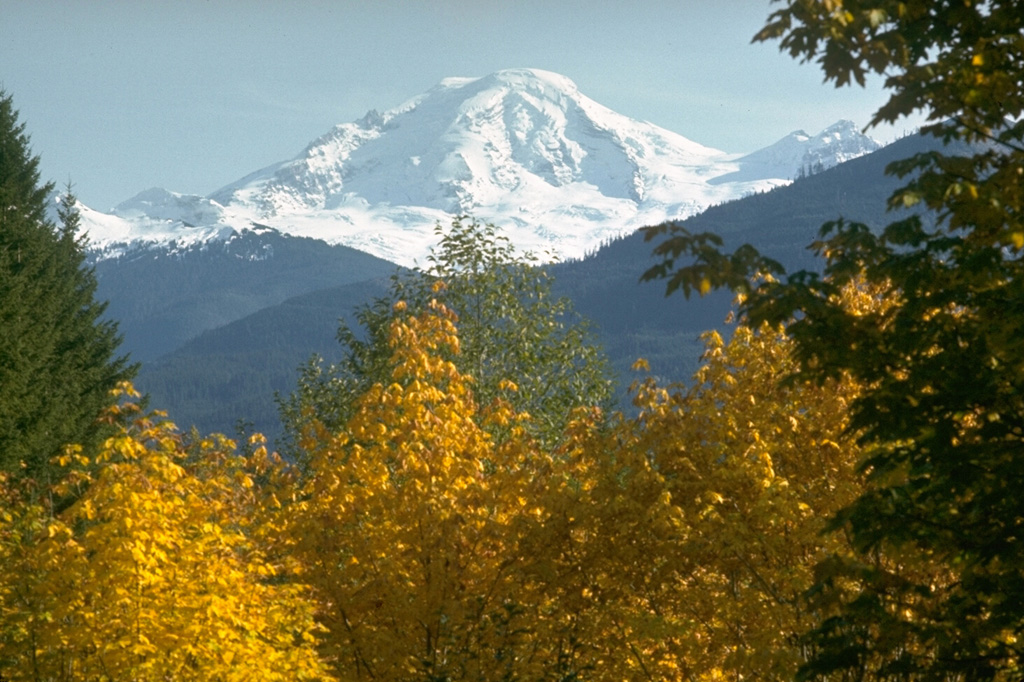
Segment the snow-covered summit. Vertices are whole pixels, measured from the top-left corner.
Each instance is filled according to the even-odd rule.
[[[852,121],[841,120],[812,137],[802,130],[794,131],[774,144],[736,159],[740,166],[738,171],[721,176],[713,180],[715,184],[741,182],[768,177],[786,177],[793,178],[818,172],[879,149],[881,144],[860,132]]]
[[[112,212],[116,216],[129,220],[144,217],[151,219],[182,222],[188,224],[209,224],[222,220],[224,212],[223,208],[213,200],[193,195],[185,195],[159,188],[150,188],[117,205]]]
[[[607,239],[663,220],[684,218],[712,205],[791,181],[807,164],[828,166],[878,148],[849,122],[841,122],[813,137],[799,132],[748,156],[728,155],[656,126],[620,115],[583,95],[568,77],[535,69],[511,69],[480,78],[447,78],[426,92],[391,110],[370,112],[358,121],[337,125],[294,158],[257,171],[203,198],[150,189],[118,206],[111,216],[129,224],[132,238],[155,241],[197,236],[204,227],[212,235],[258,223],[290,233],[343,243],[407,265],[423,259],[434,239],[433,226],[462,213],[499,224],[519,247],[571,257],[581,255]],[[102,246],[126,237],[122,223],[109,234],[103,221],[85,220],[93,243]]]

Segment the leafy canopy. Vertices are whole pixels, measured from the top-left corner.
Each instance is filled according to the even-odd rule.
[[[327,671],[316,649],[318,632],[308,591],[289,579],[291,561],[267,554],[265,538],[276,531],[262,524],[264,503],[254,482],[266,453],[257,442],[249,459],[240,456],[231,442],[219,436],[189,443],[160,415],[142,413],[130,386],[121,388],[119,401],[104,414],[113,434],[91,459],[75,448],[60,457],[64,475],[50,493],[76,501],[59,512],[48,501],[52,497],[33,495],[26,482],[0,475],[0,564],[0,676],[6,680],[250,680],[325,680]]]
[[[400,302],[389,328],[388,376],[359,397],[351,419],[334,434],[322,429],[305,444],[310,449],[308,475],[298,482],[298,493],[283,496],[300,501],[283,509],[286,533],[282,540],[299,561],[317,599],[319,620],[326,627],[325,644],[339,679],[547,679],[544,670],[558,659],[540,654],[550,645],[539,635],[538,596],[525,572],[531,557],[521,548],[554,462],[533,449],[524,428],[528,418],[514,413],[507,404],[478,409],[470,380],[451,359],[460,347],[452,313],[436,301],[415,316]],[[489,424],[501,425],[507,437],[499,442],[484,429]]]
[[[805,644],[815,653],[802,675],[987,679],[1019,675],[1024,637],[1024,551],[1019,540],[1024,514],[1019,491],[1024,479],[1019,457],[1024,448],[1024,125],[1024,14],[1019,1],[921,0],[791,0],[772,14],[756,40],[776,39],[793,57],[819,63],[827,79],[837,84],[864,83],[869,74],[881,74],[891,95],[871,123],[890,122],[917,110],[926,113],[929,123],[921,132],[940,141],[936,149],[890,165],[888,171],[907,180],[889,200],[889,207],[918,207],[936,218],[927,224],[916,215],[881,228],[839,220],[825,225],[814,248],[825,257],[824,275],[799,271],[781,282],[766,280],[755,286],[742,308],[755,322],[788,323],[801,375],[821,382],[847,375],[868,388],[852,405],[850,428],[866,451],[873,485],[836,516],[831,528],[851,535],[859,557],[822,565],[814,598],[832,616],[808,635]],[[747,246],[733,254],[720,254],[714,235],[691,235],[664,224],[646,236],[671,235],[654,252],[663,259],[645,277],[668,277],[668,290],[704,291],[720,286],[743,288],[750,274],[781,269]],[[902,579],[873,559],[879,552],[930,557],[951,572],[949,581]],[[836,293],[858,278],[890,291],[896,305],[859,315],[836,304]],[[681,268],[675,262],[683,256],[695,259]]]

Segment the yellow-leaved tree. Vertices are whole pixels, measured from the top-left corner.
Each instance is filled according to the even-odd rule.
[[[820,535],[832,513],[854,497],[863,487],[856,469],[861,452],[845,434],[848,402],[858,389],[847,381],[819,387],[791,379],[790,341],[780,328],[738,326],[727,345],[717,333],[707,334],[705,359],[690,390],[670,394],[648,383],[639,393],[644,427],[637,445],[649,453],[684,521],[680,535],[663,551],[676,572],[672,579],[678,593],[666,610],[683,635],[665,640],[665,650],[680,663],[682,675],[706,679],[748,677],[790,680],[803,656],[794,638],[813,617],[801,599],[812,583],[813,566],[820,558],[847,550],[840,538]]]
[[[408,315],[400,301],[390,328],[389,382],[374,384],[355,406],[353,415],[339,433],[330,433],[317,421],[302,443],[309,468],[284,515],[291,519],[288,550],[302,562],[303,574],[317,594],[320,622],[327,628],[325,649],[341,679],[542,679],[551,663],[549,642],[540,643],[535,635],[543,604],[536,583],[525,577],[522,539],[540,512],[535,503],[539,489],[549,483],[552,460],[534,449],[519,417],[500,401],[480,411],[473,400],[471,379],[460,373],[450,358],[459,351],[454,315],[435,301],[417,316]]]
[[[313,608],[303,588],[278,580],[290,567],[270,558],[260,547],[252,469],[226,438],[202,440],[187,448],[171,423],[140,414],[137,404],[124,399],[107,414],[116,430],[92,464],[73,451],[63,458],[69,472],[57,494],[75,493],[75,502],[57,514],[44,496],[24,494],[5,484],[5,508],[0,523],[0,555],[4,568],[0,586],[0,677],[6,680],[321,680],[327,675],[317,652]]]
[[[588,462],[577,467],[587,473],[585,493],[580,496],[558,542],[574,548],[573,569],[564,565],[560,574],[570,576],[563,593],[591,602],[585,638],[597,651],[590,656],[599,662],[587,679],[791,679],[807,654],[797,636],[828,613],[812,611],[803,595],[814,583],[814,565],[830,556],[851,553],[842,535],[822,535],[831,516],[865,490],[858,466],[862,453],[847,430],[849,403],[861,390],[854,382],[839,380],[820,385],[801,381],[795,372],[791,341],[781,327],[738,325],[728,343],[716,332],[705,335],[706,353],[691,388],[661,387],[651,379],[639,385],[635,403],[641,412],[609,429],[587,428],[570,441],[568,457]],[[844,305],[855,313],[886,305],[881,291],[844,290]],[[885,560],[902,571],[923,571],[920,563]]]
[[[284,501],[280,551],[296,556],[315,595],[320,623],[327,629],[323,651],[342,679],[576,679],[580,680],[765,678],[789,680],[808,655],[797,635],[830,614],[829,604],[816,611],[803,599],[820,561],[852,552],[842,536],[821,534],[834,512],[863,491],[859,449],[847,429],[847,407],[861,387],[842,379],[821,386],[795,378],[791,341],[782,328],[738,326],[728,344],[715,332],[706,336],[707,353],[691,388],[663,388],[648,380],[637,388],[638,416],[607,422],[598,410],[578,412],[556,448],[548,453],[520,426],[525,418],[499,402],[482,410],[473,402],[472,383],[450,360],[459,351],[454,315],[436,302],[414,317],[399,303],[389,331],[389,383],[375,383],[359,401],[346,426],[335,434],[315,422],[303,442],[308,471],[276,493]],[[840,302],[854,315],[886,309],[886,291],[847,287]],[[894,575],[927,574],[923,559],[878,557]]]

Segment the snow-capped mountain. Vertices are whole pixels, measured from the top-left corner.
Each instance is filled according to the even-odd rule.
[[[754,181],[785,172],[791,173],[791,177],[812,174],[877,150],[881,146],[878,142],[862,134],[851,120],[841,120],[812,137],[802,130],[794,131],[774,144],[737,159],[740,170],[717,177],[710,182],[717,184]]]
[[[82,221],[95,250],[114,255],[130,242],[174,242],[179,245],[218,238],[256,224],[292,234],[348,245],[402,264],[421,262],[435,240],[434,226],[463,213],[498,224],[519,247],[564,258],[580,256],[607,240],[646,225],[688,217],[712,205],[789,182],[808,168],[827,167],[878,148],[878,143],[861,134],[851,122],[840,122],[812,138],[799,130],[768,148],[743,156],[711,149],[649,123],[622,116],[584,96],[568,78],[541,70],[515,69],[480,78],[450,78],[394,109],[336,126],[293,159],[259,170],[205,197],[178,194],[160,189],[150,189],[117,206],[110,215],[84,209]]]

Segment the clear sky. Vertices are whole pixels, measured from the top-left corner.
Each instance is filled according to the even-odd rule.
[[[482,76],[504,68],[533,67],[561,73],[576,82],[582,93],[623,114],[654,123],[703,144],[729,152],[750,152],[800,128],[812,134],[845,117],[863,127],[886,97],[877,82],[865,90],[825,86],[817,66],[798,63],[779,52],[777,44],[750,44],[773,6],[766,0],[441,0],[435,2],[372,0],[166,0],[0,0],[0,86],[12,96],[41,162],[43,177],[62,184],[70,177],[82,202],[103,211],[147,188],[159,186],[176,192],[206,194],[255,170],[292,157],[334,125],[398,105],[449,76]],[[914,128],[914,121],[869,133],[886,142]]]

